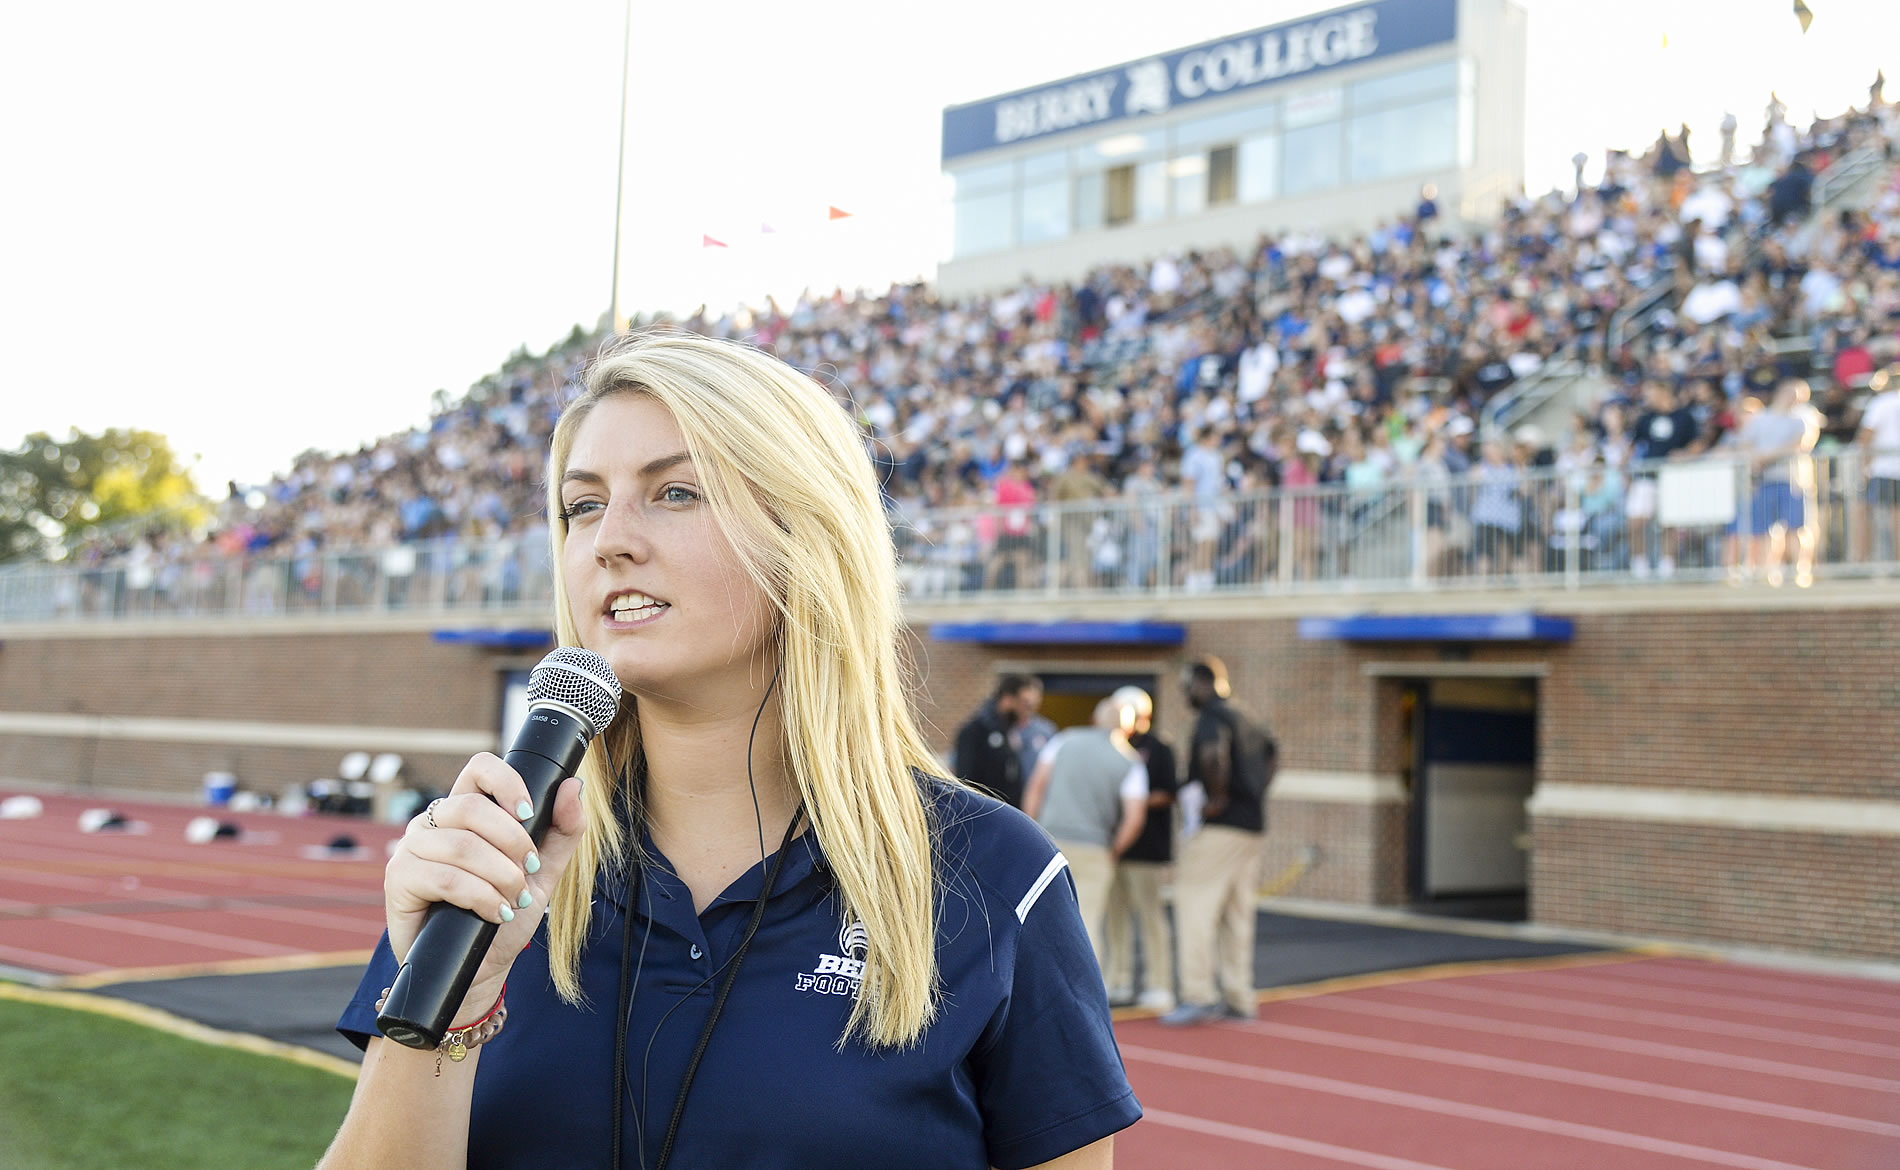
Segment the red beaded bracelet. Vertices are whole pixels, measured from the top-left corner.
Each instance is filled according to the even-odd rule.
[[[466,1058],[468,1050],[487,1042],[500,1032],[505,1024],[507,1016],[505,1001],[506,987],[505,981],[496,1001],[489,1011],[469,1024],[447,1031],[436,1049],[437,1058],[435,1072],[436,1077],[440,1078],[442,1058],[445,1054],[451,1062],[460,1063]],[[385,987],[375,1006],[380,1014],[391,990]]]

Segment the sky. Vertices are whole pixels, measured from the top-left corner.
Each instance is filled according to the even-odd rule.
[[[630,65],[622,247],[636,304],[674,308],[929,276],[948,243],[947,190],[938,158],[941,108],[1304,16],[1333,5],[1320,0],[972,1],[930,6],[856,0],[660,5],[619,0],[337,2],[319,6],[173,0],[169,3],[19,3],[0,8],[0,448],[34,432],[139,427],[167,434],[206,491],[265,481],[304,449],[341,450],[425,422],[434,390],[459,394],[522,345],[538,351],[607,310],[611,290],[623,50]],[[1880,65],[1900,84],[1900,6],[1889,0],[1807,0],[1815,21],[1803,37],[1786,0],[1519,0],[1528,13],[1527,178],[1533,192],[1569,182],[1572,153],[1647,146],[1661,126],[1687,121],[1699,156],[1714,151],[1722,112],[1733,109],[1748,141],[1773,88],[1798,121],[1860,101]],[[735,246],[701,248],[707,233]]]

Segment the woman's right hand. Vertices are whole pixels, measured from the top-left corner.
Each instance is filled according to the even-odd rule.
[[[529,806],[526,785],[512,767],[491,753],[478,753],[463,769],[448,796],[429,808],[412,819],[385,869],[386,919],[391,949],[399,963],[405,960],[432,904],[446,903],[462,907],[500,926],[456,1021],[486,1010],[493,1002],[516,956],[531,940],[586,825],[578,780],[564,779],[557,788],[553,821],[538,850],[516,810]]]

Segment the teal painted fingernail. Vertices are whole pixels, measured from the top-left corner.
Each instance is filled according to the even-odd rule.
[[[504,903],[500,909],[504,922],[512,922],[515,918],[515,914],[513,910]]]
[[[525,821],[531,818],[534,812],[533,806],[528,802],[524,800],[517,805],[516,812],[518,819]]]
[[[518,899],[517,905],[521,908],[528,908],[532,903],[532,892],[528,889],[524,888]],[[512,919],[512,915],[508,916]]]
[[[526,858],[524,865],[525,872],[530,875],[537,873],[542,866],[538,858],[538,854],[531,852]]]

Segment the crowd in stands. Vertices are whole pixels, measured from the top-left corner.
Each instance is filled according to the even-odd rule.
[[[1220,247],[1101,267],[1073,284],[1024,283],[996,294],[951,302],[927,284],[893,286],[884,296],[814,296],[686,319],[679,328],[750,340],[828,381],[861,416],[895,516],[929,517],[958,506],[991,511],[959,529],[926,531],[931,541],[971,543],[957,586],[1026,583],[1044,532],[1028,517],[1039,504],[1184,497],[1183,536],[1197,548],[1179,568],[1189,586],[1233,579],[1233,549],[1245,545],[1256,577],[1269,550],[1247,547],[1248,516],[1220,502],[1258,490],[1470,481],[1433,499],[1446,557],[1471,572],[1504,566],[1576,516],[1498,502],[1516,480],[1545,470],[1577,476],[1594,511],[1622,517],[1621,566],[1642,570],[1670,553],[1644,530],[1640,461],[1734,447],[1750,402],[1768,402],[1785,374],[1815,374],[1821,443],[1853,441],[1866,379],[1895,356],[1900,300],[1900,107],[1874,90],[1866,107],[1796,128],[1775,101],[1755,147],[1738,151],[1726,122],[1722,163],[1699,172],[1689,164],[1687,128],[1640,154],[1607,152],[1600,181],[1571,191],[1511,199],[1494,222],[1469,231],[1453,228],[1429,186],[1406,212],[1350,240],[1292,231],[1262,236],[1250,249]],[[542,357],[522,356],[437,411],[426,426],[344,455],[307,454],[265,486],[230,489],[211,535],[125,532],[77,548],[80,565],[126,567],[160,590],[239,552],[291,557],[312,567],[324,554],[433,541],[464,547],[545,540],[541,461],[564,394],[602,338],[577,333]],[[1487,433],[1485,406],[1553,362],[1601,377],[1605,392],[1561,435]],[[1861,209],[1814,215],[1814,177],[1860,149],[1879,156],[1878,195]],[[1292,552],[1301,576],[1341,553],[1318,543]],[[1656,299],[1656,310],[1621,337],[1611,332],[1620,311]],[[1123,564],[1151,562],[1125,530],[1116,551]],[[1691,420],[1689,438],[1661,436],[1656,417]],[[1064,549],[1090,548],[1090,532],[1064,534]],[[1093,554],[1062,572],[1100,573]],[[1315,508],[1300,526],[1333,522]]]

